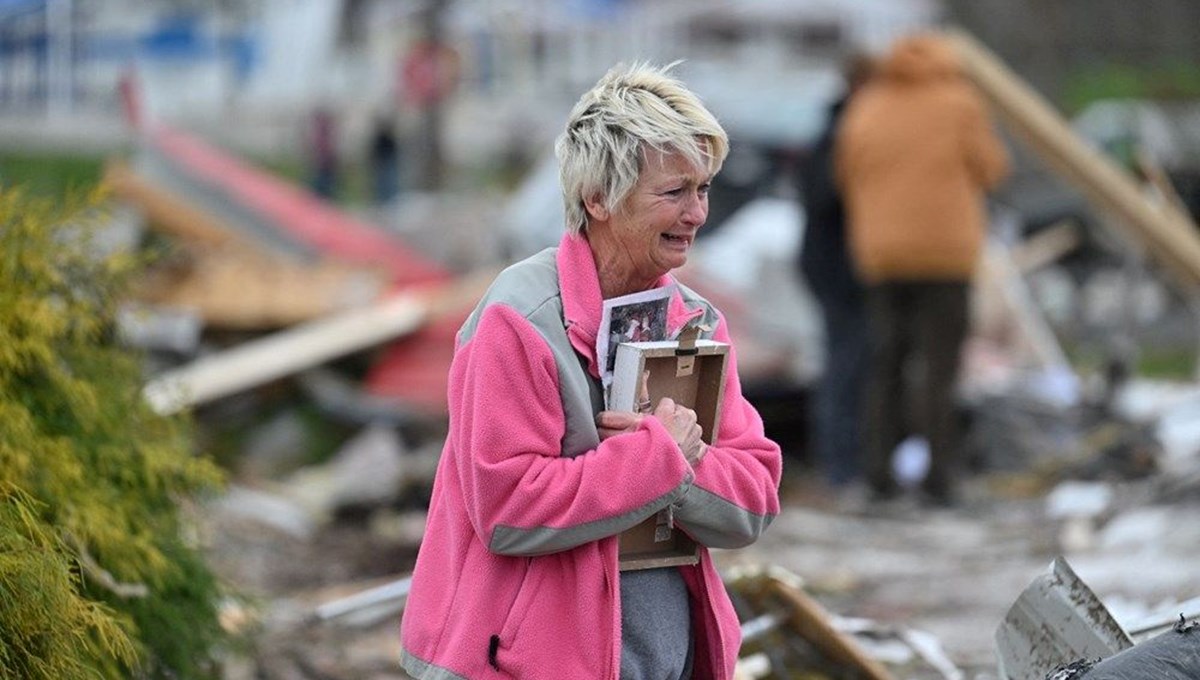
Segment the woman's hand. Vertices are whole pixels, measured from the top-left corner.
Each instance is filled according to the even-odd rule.
[[[702,440],[702,429],[697,420],[697,416],[694,410],[677,404],[669,398],[663,398],[655,408],[652,417],[658,418],[663,424],[674,440],[680,447],[688,462],[693,468],[701,461],[707,451],[707,445]]]
[[[671,398],[663,398],[650,414],[633,413],[621,411],[603,411],[597,415],[596,420],[601,440],[620,434],[635,431],[644,418],[653,417],[659,420],[682,451],[689,464],[693,467],[701,461],[707,451],[707,445],[702,440],[702,429],[698,423],[696,413],[692,409],[676,404]]]
[[[612,436],[635,431],[643,418],[648,417],[642,414],[623,411],[603,411],[596,415],[596,422],[599,434],[602,441]]]

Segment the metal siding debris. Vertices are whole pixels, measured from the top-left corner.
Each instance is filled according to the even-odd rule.
[[[1077,660],[1104,658],[1133,646],[1133,642],[1087,585],[1074,572],[1064,558],[1054,559],[1048,571],[1037,578],[1025,589],[1014,603],[995,633],[1000,676],[1004,680],[1043,680],[1047,674],[1059,667]]]

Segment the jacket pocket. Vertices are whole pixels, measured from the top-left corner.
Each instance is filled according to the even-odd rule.
[[[545,570],[536,558],[526,558],[526,564],[525,573],[516,595],[509,609],[499,634],[499,647],[506,649],[511,648],[517,640],[522,626],[535,600],[538,596],[540,584],[544,578]]]

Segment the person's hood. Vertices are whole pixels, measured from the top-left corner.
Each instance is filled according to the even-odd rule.
[[[882,68],[885,77],[896,80],[914,82],[956,77],[962,72],[958,55],[948,40],[939,36],[928,34],[920,34],[902,38],[895,43],[885,59]]]

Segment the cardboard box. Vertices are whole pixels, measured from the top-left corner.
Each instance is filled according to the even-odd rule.
[[[638,404],[647,396],[654,407],[662,398],[667,397],[696,411],[704,442],[711,444],[719,425],[720,407],[723,397],[725,372],[728,361],[728,344],[697,339],[691,333],[676,341],[623,343],[618,346],[609,397],[609,410],[638,411]],[[681,530],[674,527],[671,510],[665,509],[620,535],[620,570],[630,570],[698,563],[697,544]]]

